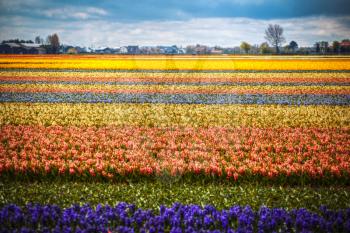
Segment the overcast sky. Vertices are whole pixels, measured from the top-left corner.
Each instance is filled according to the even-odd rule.
[[[323,40],[330,41],[350,38],[350,5],[349,0],[114,0],[83,1],[79,0],[0,0],[0,40],[17,38],[24,39],[33,39],[38,35],[45,38],[48,34],[57,33],[62,43],[67,44],[98,47],[103,46],[116,47],[126,45],[180,45],[199,44],[227,46],[233,47],[239,45],[243,40],[253,44],[259,44],[264,42],[264,32],[268,24],[279,24],[284,28],[284,32],[287,42],[294,40],[301,46],[313,45],[317,41]]]

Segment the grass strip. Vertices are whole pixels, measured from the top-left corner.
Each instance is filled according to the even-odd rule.
[[[14,203],[18,205],[23,206],[29,203],[56,204],[62,207],[68,207],[74,204],[81,204],[88,203],[93,206],[95,206],[100,203],[104,204],[115,205],[120,202],[125,202],[132,203],[141,208],[156,210],[162,205],[170,206],[177,201],[184,204],[197,204],[203,206],[209,204],[213,205],[219,209],[229,208],[234,205],[250,205],[254,210],[258,210],[262,206],[266,206],[272,208],[284,208],[288,209],[299,208],[304,208],[314,211],[319,211],[319,206],[324,205],[332,209],[350,208],[350,204],[349,200],[350,192],[350,186],[330,186],[326,187],[318,186],[290,186],[243,184],[237,185],[233,184],[214,182],[203,183],[199,182],[185,182],[169,180],[165,178],[160,178],[157,180],[142,180],[131,182],[98,182],[94,181],[90,182],[59,180],[59,179],[35,181],[14,181],[9,178],[2,177],[0,183],[0,207],[10,203]]]

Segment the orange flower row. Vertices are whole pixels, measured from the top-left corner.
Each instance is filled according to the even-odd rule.
[[[221,89],[210,89],[206,88],[200,89],[180,89],[175,87],[171,87],[168,89],[160,88],[156,86],[144,86],[139,89],[129,89],[127,85],[124,89],[99,88],[98,86],[94,87],[86,88],[78,87],[74,88],[62,87],[47,87],[43,86],[29,87],[20,87],[16,86],[6,87],[0,87],[0,92],[36,93],[104,93],[117,94],[121,93],[146,94],[154,93],[169,94],[243,94],[241,95],[250,94],[263,94],[267,95],[280,94],[290,95],[309,94],[332,95],[346,95],[350,94],[350,90],[345,88],[343,89],[326,89],[322,88],[316,89],[311,89],[298,87],[291,89],[278,88],[264,89],[254,87],[246,88],[225,88],[225,86]]]
[[[325,173],[341,177],[350,177],[350,129],[284,128],[273,129],[249,128],[232,128],[214,127],[206,128],[176,127],[167,128],[123,127],[112,126],[99,128],[95,127],[29,126],[19,126],[7,125],[0,128],[0,173],[11,171],[24,173],[28,171],[41,174],[46,174],[56,170],[60,173],[100,175],[111,178],[117,174],[125,175],[133,173],[145,175],[158,174],[168,172],[173,175],[181,175],[189,173],[215,175],[236,179],[247,174],[254,174],[272,178],[281,175],[303,174],[313,177],[322,177]]]

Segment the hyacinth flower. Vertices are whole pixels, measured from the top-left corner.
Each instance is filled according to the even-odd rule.
[[[227,210],[218,210],[214,206],[208,205],[201,207],[197,205],[184,205],[177,203],[170,207],[160,206],[158,214],[148,210],[139,209],[132,205],[124,203],[119,203],[114,207],[107,205],[98,205],[94,208],[88,205],[74,205],[66,209],[62,209],[54,205],[36,205],[29,204],[22,208],[13,204],[5,206],[0,210],[0,232],[180,232],[265,232],[350,232],[350,209],[340,210],[330,210],[322,206],[319,213],[314,213],[304,209],[294,209],[289,211],[284,209],[262,207],[257,211],[252,210],[250,206],[234,206]]]
[[[0,92],[0,102],[17,102],[40,103],[152,103],[175,104],[254,104],[261,105],[268,104],[289,105],[293,106],[306,105],[343,105],[348,106],[350,102],[350,95],[345,94],[333,95],[305,94],[286,95],[282,94],[199,94],[181,94],[137,93],[118,93],[114,94],[108,93],[66,93],[54,92],[50,93],[40,92],[29,93],[21,92]]]

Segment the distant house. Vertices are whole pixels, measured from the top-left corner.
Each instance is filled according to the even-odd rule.
[[[86,47],[82,47],[76,46],[75,48],[77,52],[77,53],[81,54],[82,53],[87,53],[88,51]]]
[[[152,47],[144,46],[142,47],[140,47],[140,53],[143,54],[152,54]]]
[[[8,54],[13,53],[12,51],[12,47],[6,43],[7,44],[3,43],[1,44],[0,45],[0,54]]]
[[[208,47],[204,45],[198,45],[200,44],[196,45],[195,49],[195,53],[199,55],[205,54],[209,54],[209,52],[210,52]]]
[[[209,54],[210,52],[210,50],[208,46],[202,45],[197,44],[197,45],[193,46],[195,45],[190,45],[186,47],[186,53],[189,54],[196,55]]]
[[[28,43],[15,43],[9,42],[11,43],[4,43],[0,44],[0,53],[3,54],[45,54],[46,52],[47,51],[43,48],[39,46],[41,46],[40,44]]]
[[[72,47],[68,49],[66,53],[69,54],[78,54],[78,52],[76,48]]]
[[[106,47],[101,47],[103,48],[96,49],[95,48],[94,53],[101,54],[114,54],[119,53],[119,49]]]
[[[21,44],[15,43],[2,43],[0,46],[0,53],[5,54],[26,54],[27,50],[20,45]]]
[[[114,54],[119,53],[119,49],[113,48],[111,48],[107,47],[104,51],[105,54]]]
[[[89,48],[77,46],[65,45],[61,45],[59,51],[59,53],[68,54],[78,54],[87,53],[94,52]]]
[[[171,46],[167,46],[163,47],[164,53],[165,54],[179,54],[179,50],[177,46],[175,45]]]
[[[140,53],[143,54],[164,54],[164,49],[161,49],[165,46],[144,46],[140,48]]]
[[[177,46],[175,45],[171,46],[157,46],[157,48],[159,52],[159,54],[169,54],[167,55],[175,54],[179,54],[179,50]]]
[[[178,48],[178,54],[185,54],[186,53],[186,49],[182,48]]]
[[[340,49],[341,53],[350,53],[350,41],[344,41],[340,43]]]
[[[120,48],[119,53],[122,54],[127,54],[128,52],[128,51],[127,47],[123,46],[121,47]]]
[[[101,47],[94,49],[94,51],[93,52],[97,54],[103,54],[106,48],[107,50],[107,47],[106,47]]]
[[[139,46],[127,46],[127,53],[130,54],[140,54],[140,51]]]
[[[220,49],[215,48],[211,49],[210,53],[215,55],[219,55],[223,54],[223,50],[221,49]]]
[[[45,54],[46,52],[45,48],[40,47],[42,46],[41,44],[31,43],[21,43],[22,47],[24,47],[27,51],[28,54]]]

